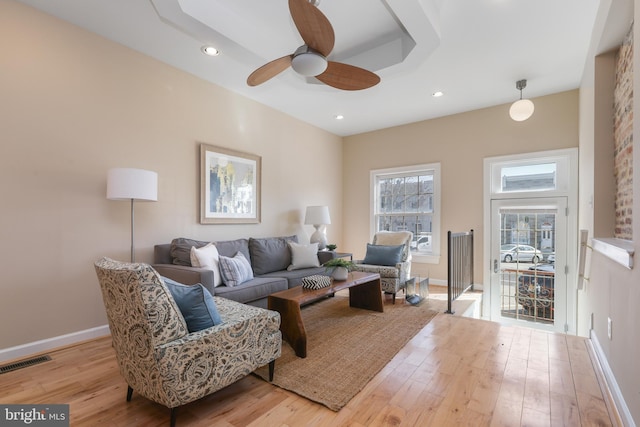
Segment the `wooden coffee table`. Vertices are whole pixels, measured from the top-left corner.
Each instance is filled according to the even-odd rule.
[[[280,328],[284,338],[292,347],[298,357],[305,358],[307,354],[307,337],[301,314],[301,307],[345,289],[349,289],[349,306],[380,312],[384,312],[380,279],[380,275],[376,273],[356,272],[350,272],[346,281],[339,281],[333,280],[330,286],[316,290],[308,289],[299,286],[269,295],[268,300],[268,308],[277,311],[281,314],[281,323]]]

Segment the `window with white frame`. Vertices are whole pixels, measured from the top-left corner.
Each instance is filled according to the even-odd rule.
[[[412,253],[418,256],[422,255],[426,257],[439,255],[440,193],[440,163],[412,166],[371,171],[371,182],[373,206],[372,213],[372,224],[373,232],[382,231],[410,231],[414,234],[411,244]],[[420,261],[420,257],[413,260]]]

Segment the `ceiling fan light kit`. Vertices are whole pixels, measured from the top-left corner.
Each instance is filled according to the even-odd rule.
[[[522,99],[522,91],[526,86],[526,79],[516,81],[516,87],[520,92],[520,99],[512,104],[510,108],[509,113],[510,117],[515,121],[524,121],[530,118],[534,112],[535,107],[532,101],[528,99]]]
[[[370,88],[380,82],[380,77],[373,72],[351,65],[327,60],[334,46],[335,38],[333,27],[324,14],[317,8],[318,0],[288,0],[290,13],[295,25],[305,44],[297,49],[294,53],[271,61],[255,70],[247,79],[247,85],[256,86],[265,82],[276,76],[291,66],[296,72],[306,77],[316,77],[320,82],[335,88],[345,90],[360,90]]]
[[[293,56],[291,63],[291,67],[298,73],[304,76],[310,77],[314,77],[326,71],[328,64],[326,58],[319,53],[305,45],[304,45],[297,49]]]

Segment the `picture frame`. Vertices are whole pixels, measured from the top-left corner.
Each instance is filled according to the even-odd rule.
[[[226,224],[259,223],[261,219],[261,156],[201,143],[200,148],[200,224]]]

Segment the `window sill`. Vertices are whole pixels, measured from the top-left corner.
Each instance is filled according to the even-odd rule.
[[[633,242],[626,240],[615,238],[592,238],[592,246],[593,250],[598,252],[605,256],[629,269],[633,269],[633,262],[634,252]]]

